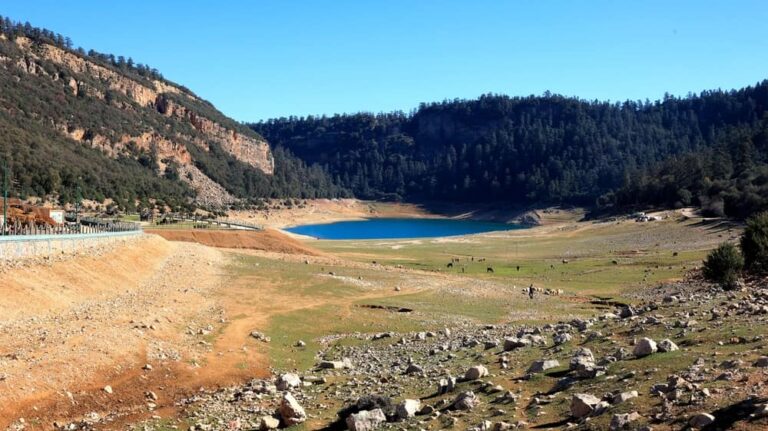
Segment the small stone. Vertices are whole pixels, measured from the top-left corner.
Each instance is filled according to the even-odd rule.
[[[108,394],[113,394],[113,390],[111,386],[108,385],[104,387],[103,390],[105,392]]]

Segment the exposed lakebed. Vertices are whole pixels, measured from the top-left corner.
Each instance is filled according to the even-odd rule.
[[[450,219],[412,218],[372,218],[363,220],[345,221],[331,223],[302,225],[284,229],[290,232],[322,239],[335,240],[391,239],[445,237],[526,228],[521,225],[479,221]]]

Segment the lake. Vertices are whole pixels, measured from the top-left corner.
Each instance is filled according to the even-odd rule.
[[[322,239],[337,240],[389,239],[444,237],[525,228],[521,225],[465,220],[448,219],[406,218],[373,218],[364,220],[346,221],[322,224],[301,225],[284,229],[290,232]]]

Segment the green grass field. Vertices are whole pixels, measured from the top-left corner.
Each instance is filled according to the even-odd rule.
[[[524,231],[437,240],[397,241],[308,241],[309,245],[344,259],[333,264],[305,263],[299,260],[280,260],[240,255],[230,270],[235,277],[253,277],[254,304],[260,303],[258,288],[264,282],[276,287],[283,296],[299,298],[311,305],[271,316],[266,332],[274,339],[268,349],[272,365],[280,369],[307,369],[315,363],[314,353],[321,348],[318,338],[330,335],[395,331],[435,330],[456,321],[534,323],[595,313],[590,300],[596,298],[631,301],[624,293],[666,280],[682,277],[688,269],[700,264],[708,248],[719,241],[718,233],[696,227],[693,222],[669,221],[652,225],[631,223],[594,225],[579,230],[532,235]],[[521,293],[522,287],[532,283],[537,286],[565,290],[563,297],[541,295],[532,303]],[[360,306],[375,305],[410,308],[412,313],[399,313]],[[445,265],[457,256],[460,260],[451,270]],[[298,339],[309,343],[304,348],[294,347]],[[355,343],[355,337],[344,337],[342,343]],[[404,286],[403,292],[395,294],[394,286]],[[406,271],[387,271],[400,266]],[[485,272],[490,265],[494,273]]]

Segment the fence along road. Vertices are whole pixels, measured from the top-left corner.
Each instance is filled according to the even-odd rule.
[[[102,223],[95,224],[77,226],[76,230],[38,229],[20,234],[0,235],[0,261],[6,261],[34,257],[51,257],[58,255],[78,252],[125,239],[141,236],[143,232],[139,225],[131,223],[112,224]]]

